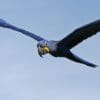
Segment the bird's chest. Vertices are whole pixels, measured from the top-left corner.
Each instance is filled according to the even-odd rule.
[[[63,48],[57,48],[55,51],[51,52],[51,56],[52,55],[55,57],[63,57],[64,55],[64,53],[65,49]]]

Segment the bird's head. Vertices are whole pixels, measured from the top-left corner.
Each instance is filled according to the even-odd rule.
[[[48,46],[48,41],[43,40],[41,41],[37,44],[38,52],[38,53],[41,58],[43,54],[44,55],[48,53],[50,53],[50,48]]]

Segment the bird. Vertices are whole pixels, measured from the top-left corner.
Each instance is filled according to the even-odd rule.
[[[80,43],[84,40],[94,35],[100,31],[100,21],[99,19],[92,22],[88,23],[87,24],[80,27],[74,30],[69,34],[62,39],[60,40],[54,41],[56,40],[48,40],[35,34],[25,30],[25,29],[20,28],[8,23],[8,22],[3,19],[0,19],[0,27],[10,29],[21,33],[30,37],[38,42],[37,45],[37,50],[40,57],[43,57],[43,55],[48,54],[52,55],[54,57],[61,57],[66,58],[73,61],[77,63],[83,64],[93,68],[97,67],[98,66],[94,64],[83,59],[79,57],[71,51],[71,49],[78,45]]]

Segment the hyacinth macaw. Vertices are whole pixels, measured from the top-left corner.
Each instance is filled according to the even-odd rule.
[[[41,37],[35,34],[25,30],[17,27],[6,22],[5,20],[1,19],[0,20],[0,27],[11,29],[22,33],[23,34],[28,36],[36,40],[37,42],[38,40],[37,49],[38,47],[38,52],[41,58],[44,55],[48,53],[51,55],[55,57],[64,57],[69,59],[78,63],[84,64],[91,67],[97,67],[97,65],[93,64],[82,59],[71,52],[71,49],[81,42],[89,37],[94,35],[98,32],[100,31],[100,20],[97,20],[88,24],[85,25],[75,30],[70,34],[62,39],[63,40],[56,41],[52,41],[54,40],[48,41],[48,40]]]

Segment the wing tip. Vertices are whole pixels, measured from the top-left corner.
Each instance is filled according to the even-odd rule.
[[[94,68],[100,67],[98,65],[92,64],[87,64],[87,66]]]

